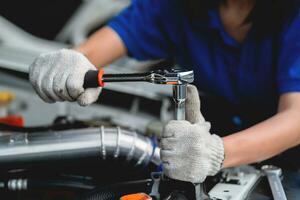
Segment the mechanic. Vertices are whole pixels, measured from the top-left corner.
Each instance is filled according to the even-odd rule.
[[[139,60],[168,59],[174,60],[181,66],[187,66],[195,72],[196,84],[199,90],[222,97],[236,105],[259,105],[259,107],[267,107],[276,104],[273,116],[247,129],[223,137],[210,133],[210,124],[206,122],[200,112],[199,97],[197,90],[193,86],[188,87],[189,96],[187,118],[191,121],[171,121],[165,127],[163,135],[161,157],[164,163],[165,173],[171,178],[198,183],[204,181],[206,177],[215,175],[220,169],[263,161],[300,144],[300,21],[299,2],[295,0],[266,0],[262,1],[248,0],[134,0],[130,6],[112,20],[109,24],[92,35],[87,41],[71,50],[65,50],[44,54],[37,58],[30,67],[30,80],[36,91],[43,100],[49,103],[60,101],[75,101],[84,106],[96,102],[102,88],[92,89],[83,89],[84,74],[89,70],[95,70],[95,66],[104,66],[126,54]]]

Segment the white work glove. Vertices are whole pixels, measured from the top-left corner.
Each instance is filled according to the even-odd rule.
[[[83,54],[73,50],[63,49],[58,51],[44,54],[40,55],[31,65],[29,69],[29,75],[30,81],[38,95],[42,98],[45,102],[52,103],[59,101],[77,101],[79,105],[84,106],[91,104],[97,100],[101,91],[101,88],[94,88],[84,89],[83,86],[84,81],[84,77],[87,71],[92,70],[96,70],[96,67],[92,64],[89,61]]]
[[[224,158],[224,148],[222,139],[219,136],[210,134],[210,123],[206,122],[200,111],[200,101],[198,92],[196,87],[192,85],[189,85],[187,90],[186,111],[186,117],[187,121],[171,121],[165,126],[161,142],[161,157],[163,164],[165,175],[173,179],[195,183],[201,183],[205,180],[207,176],[213,176],[221,169]]]

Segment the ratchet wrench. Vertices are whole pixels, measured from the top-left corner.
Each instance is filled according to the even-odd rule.
[[[92,70],[87,72],[85,76],[84,83],[84,88],[104,87],[105,83],[112,82],[147,82],[155,84],[173,85],[173,98],[175,102],[175,114],[174,118],[177,120],[185,120],[185,103],[187,96],[187,84],[194,82],[194,71],[169,70],[159,70],[142,73],[120,74],[105,74],[102,69],[98,71]],[[195,194],[196,200],[200,200],[208,198],[204,192],[202,184],[194,184],[195,190]]]
[[[185,103],[187,92],[187,84],[194,82],[194,75],[193,71],[171,70],[159,70],[142,73],[118,74],[105,74],[102,69],[98,71],[94,70],[88,71],[85,76],[83,88],[87,88],[104,87],[105,83],[112,82],[147,82],[155,84],[173,85],[173,98],[175,102],[175,120],[185,120]]]

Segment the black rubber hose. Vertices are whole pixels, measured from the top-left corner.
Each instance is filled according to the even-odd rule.
[[[91,190],[95,188],[95,186],[94,185],[81,182],[78,182],[66,180],[45,180],[47,181],[41,180],[29,180],[28,183],[28,189],[41,189],[58,188],[72,190]]]
[[[89,196],[84,199],[81,200],[116,200],[119,195],[120,197],[120,194],[116,194],[119,192],[113,191],[115,192],[111,191],[102,191],[98,193],[96,193],[94,194]]]

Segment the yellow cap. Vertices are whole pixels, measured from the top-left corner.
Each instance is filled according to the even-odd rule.
[[[15,96],[10,92],[6,91],[0,91],[0,103],[3,104],[7,104],[11,102],[13,99],[14,101]]]

